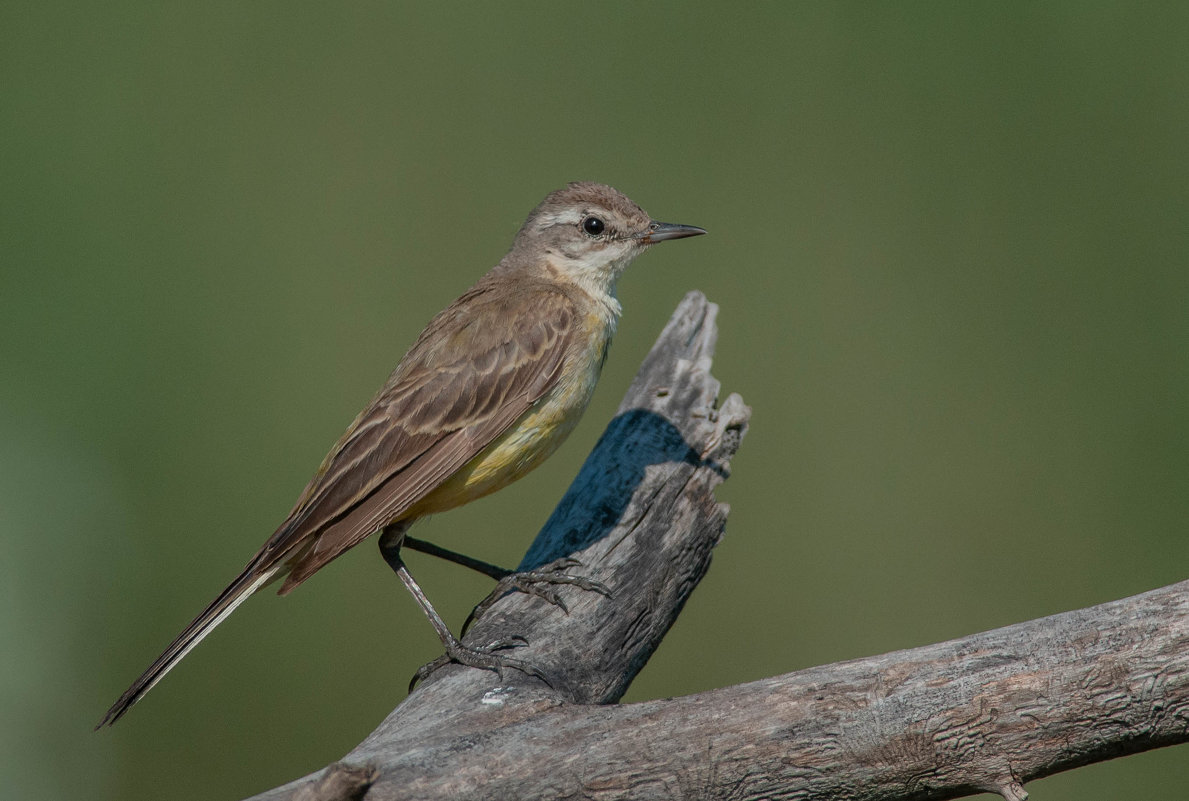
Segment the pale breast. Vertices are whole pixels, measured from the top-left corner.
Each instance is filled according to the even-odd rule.
[[[438,513],[487,495],[522,477],[540,464],[557,449],[577,424],[593,395],[614,329],[615,318],[599,309],[587,314],[583,321],[585,346],[572,348],[556,384],[505,432],[419,503],[410,516]]]

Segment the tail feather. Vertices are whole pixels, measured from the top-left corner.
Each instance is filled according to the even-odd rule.
[[[138,679],[123,694],[107,712],[95,729],[112,724],[143,696],[196,645],[244,601],[258,589],[276,577],[285,565],[277,563],[262,569],[258,559],[254,559],[228,587],[198,615]]]

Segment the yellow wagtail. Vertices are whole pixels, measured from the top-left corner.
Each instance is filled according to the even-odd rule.
[[[331,450],[286,519],[231,584],[200,613],[108,711],[99,725],[114,723],[204,637],[254,591],[284,576],[279,595],[288,593],[330,561],[378,530],[383,556],[424,609],[452,660],[483,668],[513,667],[537,673],[520,661],[463,646],[447,629],[398,556],[402,543],[448,557],[459,556],[404,536],[415,519],[462,505],[504,487],[529,472],[555,451],[579,420],[593,392],[622,309],[615,294],[615,282],[627,265],[653,243],[706,233],[699,227],[656,222],[620,191],[596,183],[573,183],[551,194],[531,212],[502,261],[428,324],[382,388]]]

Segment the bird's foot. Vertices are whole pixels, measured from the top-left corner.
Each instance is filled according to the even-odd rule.
[[[444,642],[447,652],[417,669],[409,684],[408,689],[411,693],[417,683],[423,680],[440,668],[452,662],[467,666],[496,671],[503,682],[506,669],[511,668],[538,678],[551,687],[551,682],[542,670],[525,661],[497,654],[496,651],[522,647],[528,644],[524,637],[515,636],[494,641],[484,646],[473,648],[464,645],[456,639]]]
[[[584,590],[596,592],[607,597],[611,596],[610,588],[600,582],[583,577],[564,573],[569,568],[582,566],[578,560],[566,557],[548,564],[538,570],[511,573],[499,579],[496,586],[489,595],[474,608],[461,628],[464,634],[491,606],[508,592],[517,591],[538,597],[558,607],[566,614],[569,610],[556,589],[561,585],[575,586]]]

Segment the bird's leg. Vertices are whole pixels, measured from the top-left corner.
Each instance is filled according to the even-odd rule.
[[[547,678],[541,670],[524,661],[497,655],[493,651],[526,644],[523,638],[499,640],[480,648],[472,648],[465,646],[454,636],[411,575],[398,554],[403,536],[403,527],[388,527],[380,537],[380,550],[385,560],[394,571],[417,602],[435,630],[446,651],[445,658],[440,658],[419,669],[410,685],[410,689],[419,680],[448,661],[452,661],[472,667],[494,670],[502,676],[504,668],[514,668],[549,683]]]
[[[462,634],[505,593],[512,591],[520,591],[543,599],[568,613],[568,608],[555,589],[555,585],[569,585],[611,596],[609,589],[602,583],[564,573],[567,568],[581,566],[579,561],[569,558],[562,558],[539,570],[518,572],[506,569],[441,547],[423,540],[405,536],[402,543],[408,548],[447,560],[484,574],[498,581],[496,588],[472,610],[462,628]]]
[[[405,535],[403,542],[404,546],[420,552],[450,561],[481,573],[497,581],[505,578],[515,572],[497,566],[436,545],[427,541]]]

